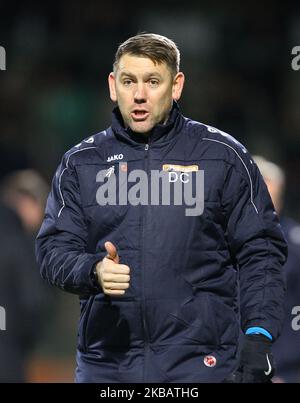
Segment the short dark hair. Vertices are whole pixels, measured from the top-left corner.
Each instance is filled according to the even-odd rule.
[[[165,62],[169,68],[173,77],[178,73],[180,62],[180,53],[178,47],[173,41],[166,37],[161,35],[150,33],[141,33],[128,39],[119,46],[115,55],[115,60],[113,66],[114,72],[116,72],[121,57],[125,54],[149,58],[155,63],[159,64]]]

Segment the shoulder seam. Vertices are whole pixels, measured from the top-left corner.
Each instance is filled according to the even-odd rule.
[[[253,200],[253,183],[248,169],[246,165],[236,150],[231,146],[224,142],[218,140],[207,138],[203,138],[203,140],[216,142],[224,145],[228,147],[233,150],[238,157],[242,163],[246,171],[249,178],[250,184],[250,197],[251,203],[253,206],[257,214],[258,214],[258,210]]]
[[[88,147],[81,149],[75,151],[71,153],[68,157],[66,162],[66,166],[61,173],[59,177],[58,186],[60,195],[62,202],[63,203],[61,208],[58,213],[58,217],[60,217],[61,213],[65,206],[65,203],[61,188],[61,183],[62,177],[64,173],[69,167],[69,161],[71,156],[82,151],[93,149],[96,149],[95,145],[91,147]]]

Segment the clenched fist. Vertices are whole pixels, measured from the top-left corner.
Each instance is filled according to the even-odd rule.
[[[96,270],[99,282],[103,290],[104,294],[114,296],[119,296],[125,294],[125,290],[129,288],[130,276],[130,269],[127,265],[119,264],[119,258],[116,247],[110,242],[105,242],[105,247],[107,254],[105,258],[96,265]]]

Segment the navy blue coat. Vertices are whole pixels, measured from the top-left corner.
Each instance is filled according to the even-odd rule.
[[[124,128],[119,110],[114,109],[112,127],[83,141],[65,154],[54,178],[52,190],[48,200],[45,218],[37,239],[37,256],[42,276],[52,284],[80,296],[81,316],[79,324],[76,378],[77,382],[220,382],[232,372],[236,364],[236,354],[240,327],[237,294],[238,272],[240,281],[240,309],[242,330],[255,326],[265,327],[276,340],[280,331],[283,315],[284,282],[281,269],[286,259],[286,244],[268,192],[260,174],[246,149],[232,137],[216,129],[184,117],[175,102],[168,123],[154,127],[148,141]],[[152,170],[162,170],[165,164],[180,165],[175,170],[185,170],[194,165],[204,172],[204,210],[200,216],[186,216],[186,205],[163,205],[161,198],[159,204],[121,205],[99,205],[96,197],[100,184],[96,180],[98,172],[114,167],[114,175],[118,179],[120,163],[129,175],[135,169],[145,170],[149,176]],[[105,254],[104,244],[108,239],[117,246],[122,263],[132,268],[130,286],[123,297],[106,297],[93,279],[93,267]],[[196,172],[190,172],[191,181]],[[128,183],[128,189],[136,184]]]

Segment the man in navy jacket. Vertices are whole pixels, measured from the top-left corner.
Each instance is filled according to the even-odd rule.
[[[52,284],[80,296],[81,310],[78,339],[76,382],[221,382],[225,380],[240,382],[266,382],[273,376],[272,342],[278,337],[282,323],[284,286],[281,268],[286,258],[286,244],[269,195],[261,175],[246,149],[231,136],[214,128],[184,117],[177,104],[184,86],[184,75],[179,70],[179,52],[174,42],[165,37],[154,34],[139,34],[120,45],[116,54],[113,72],[109,76],[110,98],[119,105],[113,112],[111,127],[86,139],[66,153],[55,175],[47,206],[45,219],[37,239],[37,257],[43,277]],[[237,352],[240,327],[247,334],[238,359]]]

